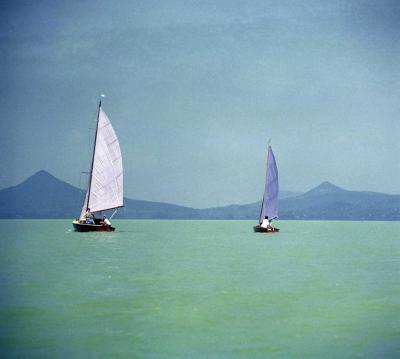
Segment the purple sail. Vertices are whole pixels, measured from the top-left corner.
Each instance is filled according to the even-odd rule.
[[[271,146],[268,146],[267,168],[266,175],[265,189],[262,204],[259,221],[261,224],[263,220],[267,215],[270,220],[278,217],[278,197],[279,189],[278,176],[278,172],[276,163],[275,158]]]

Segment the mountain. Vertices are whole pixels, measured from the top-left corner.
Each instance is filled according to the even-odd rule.
[[[16,186],[0,190],[0,218],[30,218],[35,219],[46,218],[50,219],[61,218],[73,218],[79,216],[86,192],[62,181],[45,171],[41,170],[23,182]],[[195,209],[171,204],[130,199],[124,198],[125,207],[119,211],[116,217],[121,218],[155,218],[172,219],[195,218]]]
[[[198,210],[188,207],[165,203],[159,202],[155,202],[140,200],[136,200],[124,198],[125,207],[119,210],[118,215],[117,213],[116,218],[123,219],[192,219],[196,219]]]
[[[325,181],[316,187],[307,192],[307,196],[315,196],[324,195],[328,193],[337,193],[342,191],[344,190],[337,186],[327,181]]]
[[[301,195],[295,197],[283,199],[280,203],[280,217],[290,219],[307,219],[352,220],[400,220],[400,195],[392,195],[373,192],[359,191],[349,191],[338,187],[328,182],[324,182],[311,190]]]
[[[47,172],[42,170],[35,174],[16,186],[4,189],[0,191],[0,218],[67,218],[78,214],[82,205],[85,193],[81,190],[74,187],[56,178]]]
[[[392,195],[373,192],[347,191],[328,182],[325,182],[305,193],[285,192],[280,193],[279,207],[280,219],[331,220],[400,220],[400,195]],[[84,191],[58,179],[45,171],[40,171],[16,186],[0,190],[0,218],[73,218],[78,216],[84,199]],[[197,209],[165,203],[124,198],[125,207],[119,211],[115,218],[162,219],[248,219],[257,220],[260,209],[260,202],[242,205],[232,205],[220,207],[203,209]]]
[[[336,186],[329,182],[324,182],[304,194],[296,194],[288,196],[280,196],[279,203],[279,219],[316,220],[400,220],[400,195],[392,195],[373,192],[355,191],[348,191]],[[199,210],[199,218],[210,219],[257,219],[260,212],[261,202],[258,202],[245,205],[233,205]]]

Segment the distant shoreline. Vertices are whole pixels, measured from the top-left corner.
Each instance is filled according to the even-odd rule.
[[[348,191],[328,182],[323,182],[318,186],[305,193],[279,199],[279,220],[310,221],[400,221],[400,195],[361,191]],[[85,192],[53,176],[45,171],[39,171],[18,185],[0,190],[0,219],[73,219],[79,215],[84,198]],[[211,208],[197,209],[174,204],[124,198],[124,207],[119,210],[114,219],[181,220],[225,220],[229,221],[250,220],[257,222],[260,210],[260,202],[238,205],[230,205]]]

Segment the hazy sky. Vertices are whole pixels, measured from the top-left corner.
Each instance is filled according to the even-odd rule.
[[[2,18],[0,25],[0,98],[1,188],[16,184],[40,169],[45,169],[61,179],[80,187],[86,187],[86,177],[79,172],[88,170],[99,94],[107,94],[103,106],[121,140],[125,173],[125,195],[131,198],[163,201],[199,207],[252,202],[260,199],[264,186],[266,146],[270,137],[278,165],[281,190],[305,191],[325,180],[348,189],[400,193],[400,1],[148,1],[12,1],[0,2]]]

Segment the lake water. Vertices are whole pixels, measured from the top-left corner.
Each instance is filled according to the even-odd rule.
[[[273,235],[252,233],[253,221],[114,221],[118,231],[111,233],[73,233],[70,221],[2,221],[0,230],[0,276],[1,292],[0,357],[26,358],[284,358],[400,358],[400,222],[317,222],[279,221],[281,232]]]

